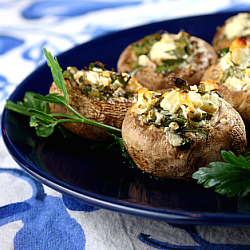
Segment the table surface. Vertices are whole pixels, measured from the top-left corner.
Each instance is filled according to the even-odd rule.
[[[250,248],[250,229],[248,228],[184,225],[176,225],[120,213],[95,207],[58,192],[36,181],[21,168],[17,164],[9,154],[1,138],[0,147],[0,249],[162,249],[243,249]],[[1,0],[0,5],[0,102],[1,114],[7,98],[24,79],[44,62],[43,47],[47,48],[53,55],[57,55],[75,46],[111,32],[153,22],[187,16],[215,13],[225,11],[249,11],[250,1],[231,1],[151,0],[130,0],[126,1],[106,0],[67,1],[9,0]],[[42,198],[36,194],[42,194]]]

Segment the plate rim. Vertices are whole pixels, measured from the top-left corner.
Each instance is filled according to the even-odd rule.
[[[78,192],[70,185],[66,183],[62,185],[61,181],[52,176],[51,177],[37,168],[30,162],[26,165],[27,161],[19,152],[15,145],[13,145],[10,138],[5,131],[6,115],[10,111],[4,108],[1,119],[1,130],[4,143],[10,155],[23,169],[37,180],[55,190],[72,196],[95,206],[119,212],[157,220],[163,220],[169,223],[178,223],[202,225],[233,226],[248,226],[250,223],[250,214],[213,213],[203,212],[194,212],[194,213],[182,211],[157,209],[155,208],[149,208],[145,209],[132,204],[111,200],[105,197],[101,197],[97,195],[88,193]],[[76,46],[56,56],[59,61],[59,58],[71,53],[75,49],[97,41],[105,37],[107,38],[116,34],[127,32],[148,26],[154,24],[159,24],[179,20],[197,18],[206,16],[229,15],[241,12],[242,11],[230,11],[228,12],[216,13],[212,14],[191,16],[165,20],[141,25],[126,29],[111,32],[102,36],[99,36],[91,40]],[[47,62],[44,62],[23,80],[8,97],[9,100],[13,100],[33,75],[38,74],[40,70],[47,66]]]
[[[97,195],[92,195],[88,192],[84,193],[80,193],[76,191],[68,184],[62,185],[56,181],[50,180],[42,171],[42,174],[38,174],[37,172],[26,166],[21,162],[12,154],[14,160],[18,163],[18,165],[30,175],[38,181],[53,189],[57,191],[71,196],[96,207],[103,209],[107,209],[115,212],[119,212],[132,215],[150,219],[166,221],[167,223],[182,224],[198,225],[209,226],[213,225],[214,226],[249,226],[250,220],[250,215],[242,214],[217,213],[201,212],[190,212],[173,210],[169,210],[150,208],[145,209],[132,204],[116,201],[111,201],[107,198],[105,199]]]

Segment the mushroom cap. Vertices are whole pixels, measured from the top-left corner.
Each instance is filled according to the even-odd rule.
[[[220,98],[221,105],[210,121],[210,131],[207,138],[198,133],[190,132],[186,135],[190,138],[191,143],[189,148],[185,149],[181,149],[181,147],[171,145],[163,130],[154,126],[148,126],[140,122],[137,115],[133,111],[133,105],[128,111],[122,125],[122,136],[126,149],[138,167],[143,171],[153,176],[169,179],[180,179],[191,178],[192,174],[200,167],[208,166],[209,162],[221,161],[221,149],[230,150],[238,154],[244,152],[246,147],[246,136],[245,127],[242,119],[238,112],[227,102]],[[227,120],[226,125],[221,119]]]

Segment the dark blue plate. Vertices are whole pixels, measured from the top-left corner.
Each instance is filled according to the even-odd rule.
[[[19,165],[34,177],[50,187],[79,199],[90,204],[120,212],[166,221],[170,223],[184,223],[188,224],[246,226],[250,225],[250,202],[246,199],[229,198],[218,195],[212,190],[208,190],[192,181],[163,181],[152,178],[135,168],[131,168],[130,164],[117,152],[108,149],[106,145],[97,145],[93,148],[93,143],[73,136],[71,139],[64,139],[57,133],[48,138],[39,138],[35,135],[34,130],[29,127],[27,118],[5,109],[2,118],[2,132],[4,141],[10,153]],[[223,13],[210,15],[191,17],[154,23],[110,34],[96,39],[76,47],[58,56],[59,65],[64,69],[68,66],[75,66],[82,68],[92,62],[99,61],[107,64],[107,68],[116,68],[116,63],[121,52],[127,45],[146,35],[161,30],[166,30],[175,34],[181,29],[205,40],[211,42],[217,26],[222,25],[226,18],[237,13]],[[9,98],[15,102],[22,100],[26,91],[32,91],[47,95],[52,79],[50,69],[44,64],[21,83]]]

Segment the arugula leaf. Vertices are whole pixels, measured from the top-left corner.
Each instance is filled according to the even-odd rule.
[[[209,164],[210,168],[206,167],[201,168],[193,174],[192,178],[196,179],[198,184],[203,184],[204,188],[209,188],[214,187],[215,191],[223,195],[230,197],[236,196],[243,197],[250,193],[250,162],[245,157],[241,155],[237,157],[233,152],[229,151],[222,150],[221,153],[223,158],[226,162],[213,162]]]

